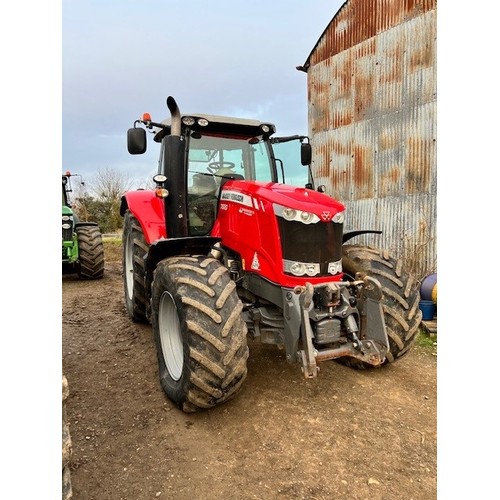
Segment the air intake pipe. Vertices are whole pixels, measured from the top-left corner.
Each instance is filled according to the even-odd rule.
[[[181,135],[181,115],[175,99],[170,95],[166,102],[171,115],[171,134],[164,137],[164,152],[162,161],[163,173],[167,178],[166,187],[170,195],[165,198],[165,211],[166,233],[168,238],[180,238],[188,236],[188,223],[187,202],[186,185],[185,142]]]
[[[172,96],[168,96],[166,103],[171,114],[171,136],[175,136],[179,137],[181,134],[181,116],[180,111],[177,104],[175,100]]]

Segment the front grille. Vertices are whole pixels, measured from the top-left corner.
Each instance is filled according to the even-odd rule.
[[[73,235],[72,227],[68,228],[70,229],[66,229],[62,228],[62,240],[65,241],[71,241],[73,237],[72,235]],[[62,224],[70,224],[71,226],[71,222],[62,220]]]
[[[283,259],[305,263],[320,263],[320,275],[328,275],[328,263],[340,260],[342,256],[342,244],[343,224],[328,222],[319,222],[310,224],[306,224],[296,221],[288,221],[281,217],[277,217],[281,238],[281,243]]]

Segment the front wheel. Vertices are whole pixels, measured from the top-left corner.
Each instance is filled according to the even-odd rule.
[[[342,262],[344,271],[352,280],[357,272],[376,278],[381,283],[383,293],[382,305],[389,343],[389,351],[383,364],[391,363],[399,359],[408,353],[416,338],[422,314],[418,306],[420,298],[417,280],[403,270],[402,262],[391,257],[386,251],[358,245],[344,245]],[[357,368],[367,368],[373,366],[353,358],[338,358],[337,362]]]
[[[123,249],[122,263],[123,271],[123,277],[125,297],[125,304],[129,318],[135,322],[142,323],[148,323],[148,311],[145,278],[145,257],[149,249],[149,246],[146,241],[140,224],[135,216],[128,209],[124,215],[123,237],[122,235]]]
[[[214,258],[205,256],[180,256],[165,259],[159,263],[155,271],[152,287],[152,323],[158,358],[160,381],[165,394],[181,409],[187,413],[210,408],[231,398],[238,392],[246,377],[248,352],[247,339],[247,327],[241,316],[242,304],[236,292],[236,285],[230,278],[226,268]]]
[[[77,226],[76,229],[78,244],[78,248],[79,258],[77,268],[78,274],[81,279],[99,279],[103,277],[104,273],[104,247],[101,233],[98,226],[90,225],[92,226]]]

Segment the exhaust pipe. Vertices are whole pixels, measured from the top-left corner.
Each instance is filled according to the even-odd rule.
[[[179,108],[175,100],[172,96],[168,96],[166,103],[171,114],[171,136],[181,136],[181,116]]]
[[[165,198],[166,232],[168,238],[182,238],[188,236],[188,218],[186,184],[185,144],[181,137],[181,116],[178,105],[173,97],[169,96],[166,102],[171,115],[171,127],[170,134],[164,138],[163,173],[167,178],[166,187],[170,195]]]

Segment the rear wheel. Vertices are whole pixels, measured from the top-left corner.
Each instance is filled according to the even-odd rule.
[[[237,393],[246,377],[248,352],[247,339],[247,327],[241,315],[242,304],[236,292],[236,287],[224,266],[218,260],[205,256],[181,256],[166,259],[160,262],[155,270],[152,288],[152,322],[157,352],[161,385],[165,393],[179,408],[188,413],[212,407],[232,397]]]
[[[383,364],[387,364],[396,361],[408,353],[416,338],[422,315],[418,306],[420,298],[417,281],[403,270],[401,261],[393,258],[385,251],[365,246],[345,245],[343,249],[343,258],[342,262],[344,272],[353,278],[357,272],[363,273],[376,279],[381,283],[383,294],[382,305],[389,343],[389,351]],[[357,368],[365,368],[373,366],[353,358],[344,357],[337,359],[340,363]]]
[[[79,259],[77,267],[78,276],[82,279],[99,279],[103,277],[104,273],[104,247],[101,233],[98,226],[84,226],[76,227],[78,246]]]
[[[122,241],[123,243],[123,254],[122,258],[125,299],[126,308],[130,319],[136,322],[143,323],[148,323],[148,314],[147,299],[145,279],[145,256],[149,250],[149,246],[146,242],[141,226],[135,216],[127,209],[124,218],[124,224]]]

